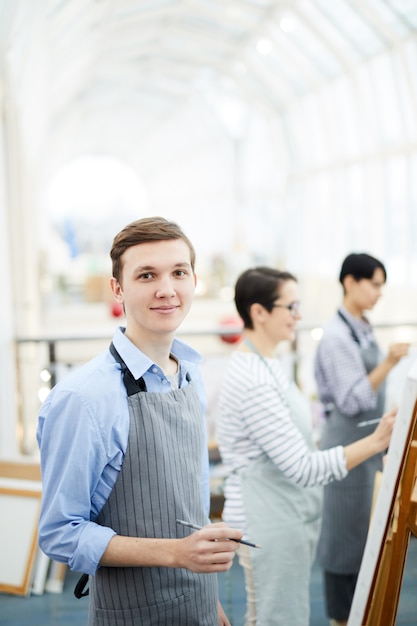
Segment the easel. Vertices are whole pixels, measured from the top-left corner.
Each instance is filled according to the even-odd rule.
[[[417,536],[417,401],[414,408],[407,440],[397,481],[395,493],[391,502],[390,513],[386,527],[385,533],[367,600],[362,626],[394,626],[396,618],[403,576],[410,536]]]
[[[66,565],[51,560],[38,549],[36,559],[31,561],[30,574],[22,589],[9,586],[0,582],[0,592],[15,593],[26,595],[30,593],[37,595],[41,595],[46,591],[53,593],[61,593],[63,588],[64,581],[67,569]],[[23,481],[41,481],[41,472],[39,462],[27,460],[23,458],[0,460],[0,480],[3,478],[17,479]]]

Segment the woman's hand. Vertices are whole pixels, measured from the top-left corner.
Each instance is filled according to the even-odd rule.
[[[384,414],[379,423],[372,436],[375,438],[376,445],[378,446],[378,451],[381,452],[387,449],[389,445],[398,409],[394,408]]]
[[[352,469],[373,456],[384,451],[388,448],[397,413],[397,409],[392,409],[383,415],[377,427],[373,433],[358,440],[344,448],[346,463],[346,467],[348,471]]]

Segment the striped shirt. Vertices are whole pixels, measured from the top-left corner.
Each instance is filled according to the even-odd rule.
[[[223,518],[230,525],[239,528],[245,532],[245,521],[240,484],[239,471],[245,468],[253,461],[265,453],[289,481],[302,487],[321,485],[344,478],[347,473],[344,452],[341,446],[324,451],[311,451],[303,435],[293,423],[286,397],[290,383],[278,359],[266,359],[268,366],[260,359],[258,355],[235,351],[231,356],[219,398],[219,415],[217,421],[217,441],[227,477],[225,484],[225,502]]]

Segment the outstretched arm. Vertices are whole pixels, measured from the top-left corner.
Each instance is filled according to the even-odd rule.
[[[395,343],[390,346],[388,354],[384,360],[367,375],[373,389],[377,390],[384,381],[391,370],[403,357],[408,355],[410,343]]]
[[[347,469],[350,470],[366,460],[388,448],[397,412],[396,408],[385,413],[377,427],[373,433],[349,445],[344,448]]]

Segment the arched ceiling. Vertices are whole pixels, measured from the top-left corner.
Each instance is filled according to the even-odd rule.
[[[232,99],[280,113],[297,98],[351,70],[364,61],[414,34],[417,28],[417,3],[412,0],[15,0],[0,0],[0,49],[2,53],[1,71],[7,98],[19,108],[38,144],[46,137],[50,154],[58,161],[70,153],[107,151],[112,145],[119,154],[127,154],[148,143],[156,129],[193,99],[198,99],[210,109],[218,99]]]

